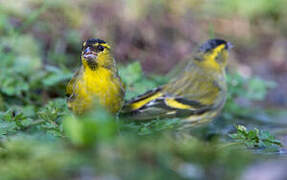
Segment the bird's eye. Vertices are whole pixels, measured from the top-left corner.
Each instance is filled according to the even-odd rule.
[[[104,49],[104,47],[100,45],[98,46],[97,47],[98,52],[99,51],[103,51]]]

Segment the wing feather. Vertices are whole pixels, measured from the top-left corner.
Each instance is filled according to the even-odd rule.
[[[82,69],[80,69],[76,71],[72,78],[68,83],[66,87],[66,96],[69,97],[73,94],[73,90],[74,84],[80,74],[81,70]]]
[[[213,108],[209,105],[204,105],[197,101],[186,99],[182,97],[173,97],[168,94],[164,94],[161,90],[157,88],[131,100],[124,106],[123,110],[120,115],[123,117],[129,117],[135,120],[150,120],[159,118],[186,117],[193,115],[199,115],[203,114],[207,111],[211,110]]]
[[[133,111],[137,110],[141,108],[155,99],[160,97],[161,95],[160,90],[161,90],[160,86],[159,88],[156,88],[149,91],[126,102],[122,110],[122,112],[126,112]]]

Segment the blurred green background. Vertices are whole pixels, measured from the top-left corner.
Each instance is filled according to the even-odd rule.
[[[114,1],[110,0],[54,0],[44,1],[38,0],[0,1],[0,169],[1,179],[13,180],[18,179],[204,179],[252,179],[256,178],[283,179],[287,178],[286,169],[287,119],[287,83],[287,33],[287,3],[283,0],[232,0],[183,0],[179,1],[165,0],[147,0],[143,1],[127,0]],[[105,40],[112,45],[114,55],[120,69],[120,73],[128,88],[127,99],[166,82],[173,76],[175,71],[201,43],[210,38],[223,38],[234,45],[229,61],[228,74],[229,95],[222,115],[209,125],[183,132],[175,130],[180,120],[174,119],[163,121],[153,121],[144,123],[122,122],[100,109],[83,117],[74,117],[67,109],[65,102],[65,86],[72,74],[80,65],[81,42],[92,37]],[[272,170],[273,174],[267,173]]]

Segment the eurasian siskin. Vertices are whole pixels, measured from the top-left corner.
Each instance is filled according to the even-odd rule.
[[[231,43],[225,41],[220,39],[213,39],[209,40],[199,47],[198,51],[193,55],[186,68],[176,77],[166,84],[145,93],[126,102],[121,112],[121,116],[129,119],[141,121],[147,120],[167,118],[174,118],[176,117],[184,119],[183,122],[194,125],[210,121],[217,115],[218,115],[225,102],[227,91],[225,76],[225,70],[229,51],[231,47]]]
[[[82,43],[82,50],[81,57],[82,65],[80,69],[75,73],[72,79],[68,84],[66,88],[67,95],[69,96],[68,101],[68,107],[77,114],[80,114],[89,110],[93,109],[95,105],[99,104],[105,107],[109,112],[113,113],[117,113],[120,109],[122,107],[125,91],[124,85],[119,76],[116,64],[114,59],[111,53],[111,49],[109,45],[104,41],[99,39],[89,39]]]

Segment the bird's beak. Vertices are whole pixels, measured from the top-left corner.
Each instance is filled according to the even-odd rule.
[[[94,59],[98,56],[97,55],[94,51],[92,51],[90,47],[88,47],[84,50],[83,55],[83,57],[88,60]]]

